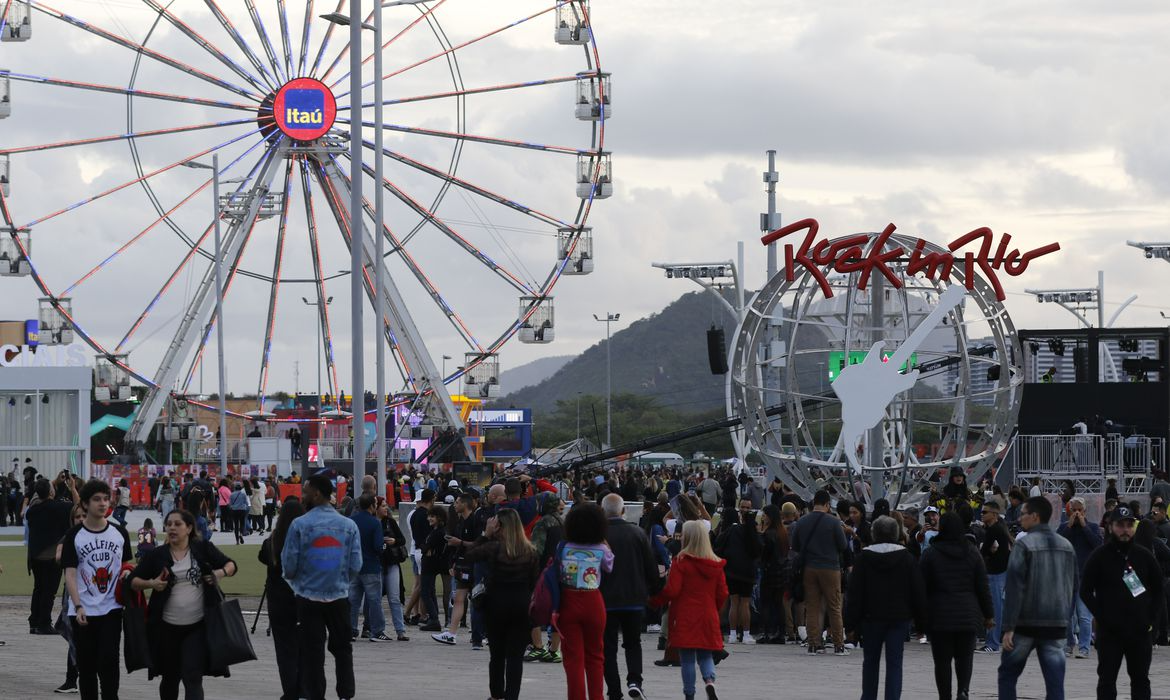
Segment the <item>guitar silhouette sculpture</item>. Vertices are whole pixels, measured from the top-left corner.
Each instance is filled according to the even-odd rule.
[[[886,361],[881,356],[886,341],[878,341],[873,344],[862,362],[844,367],[831,387],[842,403],[842,437],[845,456],[855,473],[863,471],[856,455],[857,442],[865,432],[873,428],[882,420],[891,401],[900,393],[912,389],[919,377],[918,370],[911,370],[903,374],[900,369],[952,309],[963,302],[967,290],[961,285],[953,283],[941,296],[937,305]]]

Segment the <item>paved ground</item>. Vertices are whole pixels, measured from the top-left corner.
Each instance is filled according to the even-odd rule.
[[[478,700],[487,696],[487,652],[472,651],[463,637],[457,647],[443,647],[431,641],[428,635],[412,632],[410,642],[377,644],[366,642],[355,643],[358,698],[387,697]],[[860,686],[861,652],[844,659],[830,656],[808,657],[799,646],[730,646],[732,655],[718,667],[720,698],[746,700],[784,697],[857,698]],[[0,636],[7,644],[0,648],[0,696],[8,700],[50,697],[65,675],[65,642],[58,637],[26,634],[27,599],[0,597]],[[208,679],[206,689],[208,698],[275,698],[276,669],[271,639],[266,637],[264,616],[253,640],[260,660],[236,667],[231,679]],[[935,698],[929,648],[915,643],[907,646],[905,692],[907,698]],[[565,696],[564,673],[558,665],[526,664],[522,698],[557,698]],[[646,635],[642,643],[647,655],[645,689],[653,700],[682,697],[678,669],[652,666],[654,638]],[[1069,699],[1095,698],[1095,660],[1070,660],[1066,686]],[[976,655],[972,698],[994,698],[996,658]],[[157,682],[148,682],[143,671],[122,678],[121,697],[127,700],[157,698]],[[1170,688],[1170,649],[1155,650],[1154,693]],[[1032,663],[1020,683],[1020,698],[1042,698],[1044,692],[1038,668]],[[256,600],[244,600],[245,610],[255,610]],[[1128,697],[1128,684],[1123,682],[1119,697]]]

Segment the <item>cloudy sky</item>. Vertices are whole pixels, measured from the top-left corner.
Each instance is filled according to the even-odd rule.
[[[614,114],[606,126],[605,149],[613,152],[615,195],[592,206],[596,272],[556,283],[556,342],[550,345],[506,344],[500,354],[505,368],[547,355],[580,352],[605,334],[591,314],[620,311],[624,322],[658,311],[689,287],[650,268],[651,261],[728,259],[747,241],[747,283],[758,288],[766,274],[758,227],[766,149],[777,150],[783,220],[815,217],[831,235],[879,229],[894,221],[902,232],[942,242],[981,225],[1012,234],[1023,247],[1059,241],[1063,249],[1008,282],[1008,307],[1019,327],[1068,327],[1072,317],[1021,294],[1025,287],[1094,286],[1098,269],[1106,271],[1107,312],[1133,293],[1140,298],[1121,318],[1121,325],[1161,325],[1167,267],[1124,245],[1126,240],[1170,240],[1170,153],[1163,127],[1170,117],[1170,93],[1157,79],[1170,72],[1170,8],[1160,2],[897,3],[658,0],[593,0],[591,7],[602,68],[613,74]],[[107,347],[115,347],[181,263],[189,246],[160,217],[141,186],[133,185],[42,222],[43,217],[138,178],[127,143],[120,142],[13,155],[10,204],[16,224],[33,223],[33,261],[58,295],[130,240],[136,241],[72,292],[79,322]],[[387,195],[387,223],[409,252],[419,274],[394,257],[390,267],[438,365],[445,353],[451,370],[473,343],[488,346],[514,321],[521,292],[428,223],[396,198]],[[301,391],[316,385],[314,316],[299,297],[315,298],[314,286],[291,281],[313,277],[308,204],[319,232],[320,268],[330,275],[348,265],[348,255],[319,184],[304,197],[299,167],[292,170],[268,390],[293,389],[298,361]],[[572,83],[470,96],[462,115],[449,98],[388,106],[386,123],[584,149],[594,145],[590,124],[574,120]],[[434,210],[449,228],[532,288],[541,286],[555,262],[555,227],[453,186]],[[470,142],[463,150],[456,176],[565,223],[578,222],[573,156]],[[0,122],[0,150],[127,132],[125,97],[13,81],[13,117]],[[30,42],[0,44],[0,67],[24,74],[126,87],[136,54],[40,12]],[[555,45],[548,12],[457,51],[463,89],[557,78],[588,69],[584,50]],[[227,300],[229,390],[256,391],[280,224],[274,218],[254,228]],[[435,11],[442,33],[420,22],[386,51],[387,73],[442,52],[442,39],[458,45],[549,8],[548,0],[447,0]],[[264,149],[251,123],[138,140],[145,173],[218,147],[231,178],[258,171]],[[152,377],[208,264],[198,257],[179,274],[125,345],[133,366]],[[174,168],[148,180],[176,230],[197,239],[209,223],[205,173]],[[52,7],[115,34],[143,42],[155,17],[142,3],[126,0],[56,0]],[[137,99],[133,119],[134,132],[251,118],[255,112]],[[137,88],[249,105],[251,99],[146,58],[135,77]],[[243,78],[163,21],[146,45],[200,72],[256,93]],[[397,73],[384,84],[389,100],[458,89],[445,57]],[[200,1],[177,0],[171,10],[249,74],[257,71]],[[327,283],[340,384],[349,387],[349,281],[342,276]],[[386,146],[402,158],[448,170],[453,141],[393,131]],[[441,180],[392,160],[386,172],[399,191],[428,208],[441,193]],[[30,279],[4,278],[0,318],[31,317],[39,294]],[[264,46],[240,1],[218,3],[262,62]],[[283,55],[275,0],[258,2],[275,53]],[[300,57],[304,10],[289,2],[294,73]],[[424,275],[464,323],[460,333],[419,284]],[[412,7],[387,10],[388,37],[420,16]],[[315,58],[325,26],[312,21],[308,62]],[[323,74],[341,45],[335,35],[317,74]],[[272,190],[284,190],[285,166],[275,167]],[[343,108],[350,102],[344,80],[335,90]],[[344,78],[344,61],[327,82]],[[317,14],[336,4],[317,1]]]

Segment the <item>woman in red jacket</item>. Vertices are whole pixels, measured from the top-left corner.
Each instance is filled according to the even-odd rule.
[[[724,574],[724,561],[714,554],[706,528],[701,521],[688,521],[683,526],[682,550],[674,561],[665,588],[650,601],[655,608],[670,602],[669,625],[669,644],[679,650],[685,698],[691,700],[695,698],[695,664],[699,664],[708,700],[717,700],[714,663],[712,652],[722,650],[723,646],[719,617],[719,611],[728,598],[728,590]]]

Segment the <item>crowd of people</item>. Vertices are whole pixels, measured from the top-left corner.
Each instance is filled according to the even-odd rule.
[[[645,699],[642,636],[658,635],[656,665],[679,667],[683,697],[717,699],[716,667],[736,644],[794,644],[810,655],[863,653],[861,698],[877,698],[884,657],[886,698],[901,697],[905,645],[930,644],[938,695],[945,700],[970,697],[974,654],[999,654],[997,695],[1014,699],[1016,683],[1034,650],[1050,698],[1062,698],[1066,659],[1097,657],[1098,697],[1112,698],[1124,660],[1134,698],[1149,698],[1152,646],[1166,643],[1170,522],[1165,511],[1170,485],[1158,482],[1148,509],[1112,498],[1101,521],[1089,520],[1085,500],[1066,488],[1058,508],[1035,487],[1002,492],[986,483],[973,490],[958,469],[914,506],[894,509],[882,498],[868,505],[822,488],[806,500],[777,480],[767,485],[743,472],[666,469],[648,471],[617,469],[588,476],[500,473],[487,489],[425,471],[396,476],[394,495],[415,505],[405,524],[370,475],[338,500],[337,479],[321,473],[304,479],[298,495],[278,498],[283,480],[161,476],[151,484],[151,505],[161,513],[161,536],[148,519],[135,538],[124,528],[124,484],[80,480],[64,471],[51,480],[27,473],[20,506],[33,581],[29,623],[33,634],[61,634],[69,640],[66,681],[56,691],[117,697],[123,604],[134,594],[149,594],[146,634],[152,651],[147,675],[159,678],[160,698],[203,698],[202,678],[228,672],[207,658],[205,614],[223,598],[218,583],[241,566],[212,543],[214,523],[238,543],[248,531],[267,534],[259,552],[282,699],[326,697],[326,650],[334,660],[337,696],[356,697],[353,644],[410,641],[415,630],[429,643],[488,650],[486,685],[493,700],[519,698],[526,663],[561,663],[569,700]],[[627,505],[641,503],[640,519],[628,518]],[[51,618],[63,577],[61,615]]]

